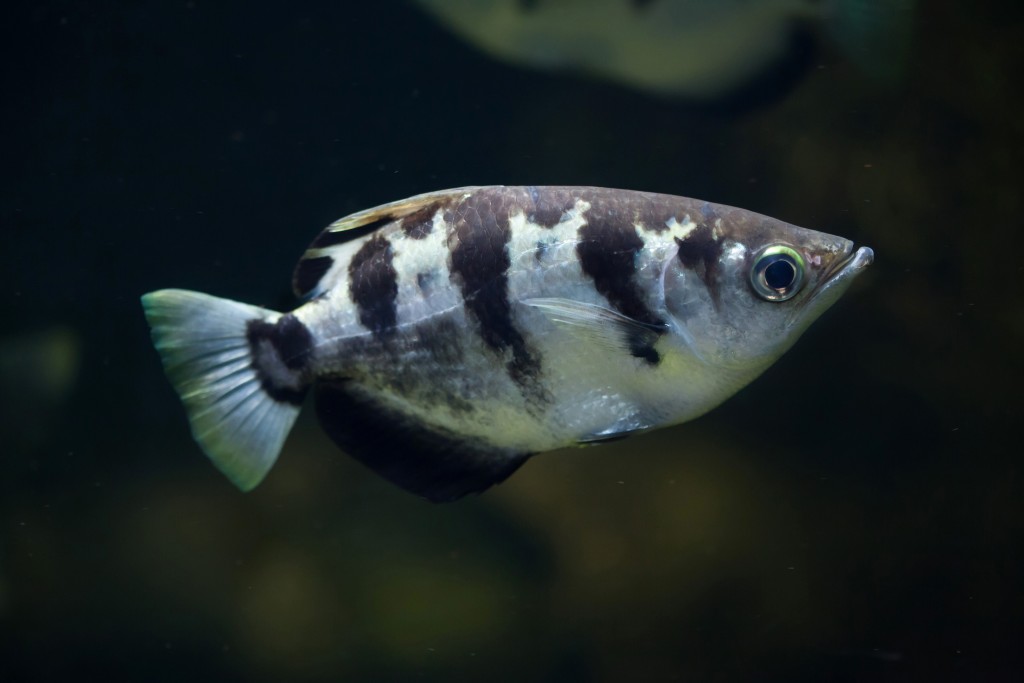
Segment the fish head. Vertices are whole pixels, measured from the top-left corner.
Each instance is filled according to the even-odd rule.
[[[665,265],[665,303],[671,326],[688,352],[713,369],[730,369],[750,380],[778,359],[820,315],[834,303],[873,259],[873,251],[865,246],[855,250],[852,242],[844,238],[806,229],[748,211],[709,204],[703,209],[703,219],[675,238],[675,251]]]

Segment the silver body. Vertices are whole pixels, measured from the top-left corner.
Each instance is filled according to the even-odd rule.
[[[340,447],[400,486],[435,500],[451,500],[502,481],[533,454],[571,445],[593,443],[692,419],[721,403],[774,362],[873,259],[871,251],[842,238],[804,229],[749,211],[682,197],[590,187],[463,187],[426,194],[354,214],[331,225],[315,240],[296,268],[293,288],[306,302],[287,315],[183,290],[160,290],[142,299],[168,374],[188,410],[194,436],[218,466],[244,490],[256,485],[268,471],[311,388],[321,424]]]
[[[850,253],[850,241],[796,228],[744,211],[690,199],[633,193],[633,205],[618,192],[584,188],[467,188],[451,192],[457,207],[446,206],[425,214],[433,229],[424,239],[408,237],[398,219],[375,233],[389,242],[397,275],[397,329],[392,339],[381,344],[359,319],[358,308],[351,297],[349,264],[365,240],[350,242],[327,251],[337,264],[319,284],[320,295],[294,313],[311,331],[317,343],[310,371],[315,377],[343,376],[366,387],[384,402],[415,419],[518,451],[537,452],[682,422],[709,411],[761,373],[802,332],[802,325],[791,326],[781,338],[766,338],[754,357],[731,358],[746,351],[736,324],[748,324],[755,334],[759,325],[743,310],[753,302],[729,299],[716,306],[701,278],[679,265],[677,240],[685,240],[703,223],[729,245],[722,258],[741,263],[750,250],[726,228],[743,228],[751,217],[778,224],[779,236],[794,242],[814,238],[815,247],[833,256]],[[609,203],[620,202],[611,220],[625,220],[643,244],[636,254],[633,280],[648,309],[668,326],[655,347],[662,360],[655,366],[610,344],[599,343],[575,326],[561,324],[530,301],[553,297],[609,308],[609,302],[583,270],[579,253],[580,231],[596,214],[609,221]],[[491,192],[513,198],[503,204],[511,234],[506,247],[509,258],[507,293],[514,325],[539,363],[539,373],[526,382],[516,381],[505,368],[513,359],[511,350],[497,351],[482,340],[479,321],[465,307],[465,294],[451,272],[450,254],[458,238],[452,220],[462,205]],[[537,191],[564,195],[565,213],[553,228],[530,219]],[[710,336],[715,337],[710,348],[700,348],[695,339]]]
[[[359,319],[349,292],[349,272],[341,268],[322,296],[295,312],[317,338],[312,371],[318,376],[336,374],[352,377],[379,392],[382,399],[421,420],[527,452],[539,452],[616,433],[629,432],[689,420],[714,406],[753,377],[727,371],[715,371],[694,361],[679,335],[666,336],[660,348],[666,365],[652,372],[644,360],[623,354],[606,345],[587,343],[524,301],[545,297],[559,297],[606,307],[608,303],[581,270],[577,249],[577,233],[591,205],[581,199],[573,208],[573,217],[550,230],[530,222],[522,210],[510,216],[512,238],[508,246],[511,263],[507,285],[514,323],[540,361],[541,373],[523,386],[504,369],[513,352],[497,353],[482,340],[477,323],[464,306],[461,289],[451,278],[446,257],[451,226],[442,223],[425,239],[416,241],[394,227],[382,233],[394,247],[398,286],[398,339],[390,345],[377,344]],[[681,234],[682,225],[660,234],[638,228],[645,241],[637,257],[638,283],[651,310],[667,318],[663,286],[665,271],[678,250],[671,237]],[[349,243],[337,251],[336,259],[346,264],[361,244]],[[418,286],[423,274],[430,280],[426,288]],[[538,257],[538,242],[548,245]]]

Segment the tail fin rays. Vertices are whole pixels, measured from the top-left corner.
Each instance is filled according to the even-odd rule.
[[[300,410],[298,403],[272,398],[255,358],[249,336],[250,322],[257,321],[273,324],[282,316],[276,312],[195,292],[167,289],[143,295],[142,302],[156,349],[160,353],[167,375],[186,408],[193,436],[210,459],[240,489],[247,492],[259,484],[273,465]]]

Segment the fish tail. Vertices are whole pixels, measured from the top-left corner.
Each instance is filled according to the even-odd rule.
[[[912,42],[916,0],[831,0],[825,7],[825,19],[833,38],[856,65],[869,76],[883,83],[893,84],[899,81],[905,73],[909,60]]]
[[[253,489],[272,467],[299,412],[309,384],[302,369],[311,349],[309,331],[293,316],[192,291],[164,289],[140,297],[155,346],[162,359],[167,376],[186,408],[193,436],[212,462],[243,492]]]

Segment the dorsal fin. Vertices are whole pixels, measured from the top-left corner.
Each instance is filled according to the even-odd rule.
[[[422,194],[355,213],[334,222],[321,232],[302,256],[293,274],[293,291],[299,297],[310,298],[319,294],[329,287],[339,270],[333,256],[340,246],[371,233],[393,222],[413,216],[428,220],[442,207],[459,201],[480,188],[474,187],[463,187]]]

